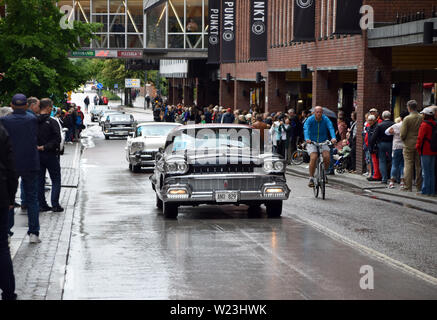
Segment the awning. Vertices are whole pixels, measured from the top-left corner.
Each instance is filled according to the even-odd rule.
[[[435,84],[433,83],[423,83],[423,88],[427,89],[431,89],[433,88]]]
[[[158,6],[166,2],[168,0],[144,0],[144,13],[145,13],[150,10],[157,6]]]

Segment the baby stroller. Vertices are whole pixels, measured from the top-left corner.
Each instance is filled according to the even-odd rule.
[[[349,169],[349,165],[351,158],[350,154],[345,155],[335,154],[334,153],[333,157],[335,161],[334,166],[333,166],[336,173],[341,174],[345,172],[345,171]]]

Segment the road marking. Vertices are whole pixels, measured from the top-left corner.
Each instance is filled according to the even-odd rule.
[[[355,241],[345,237],[336,232],[313,221],[303,217],[291,213],[291,215],[311,226],[317,230],[327,235],[361,251],[371,256],[373,256],[379,260],[388,264],[394,268],[415,276],[427,282],[437,286],[437,278],[420,271],[409,266],[384,254],[363,245],[362,245]]]

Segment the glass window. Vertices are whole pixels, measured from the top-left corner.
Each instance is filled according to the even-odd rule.
[[[102,13],[107,14],[108,10],[107,9],[107,0],[93,0],[92,5],[92,12],[95,13]]]
[[[125,1],[121,0],[109,0],[110,13],[124,13],[125,11]]]
[[[183,33],[184,31],[184,0],[171,0],[167,2],[169,3],[168,10],[168,24],[169,32],[172,33]]]
[[[142,126],[137,128],[137,136],[167,136],[167,134],[176,126],[170,125],[150,125],[146,126]]]
[[[169,33],[168,38],[168,47],[171,48],[184,48],[184,38],[183,34],[179,35],[170,35]]]
[[[123,15],[110,15],[110,32],[113,33],[125,33],[126,24],[125,23],[125,16]]]
[[[143,34],[139,34],[135,35],[128,35],[127,42],[128,40],[127,47],[128,48],[143,48]]]
[[[123,34],[110,34],[109,38],[110,40],[110,48],[125,48],[125,35]]]
[[[143,22],[144,18],[143,13],[143,4],[142,0],[129,0],[127,3],[128,7],[127,14],[127,20],[128,32],[132,32],[141,33],[143,32]]]
[[[99,32],[107,32],[108,28],[108,18],[107,16],[99,15],[93,15],[92,18],[92,22],[95,23],[101,23],[103,24],[102,28],[97,31]]]
[[[107,46],[107,34],[96,34],[97,38],[98,39],[93,39],[92,44],[93,44],[93,48],[106,48]]]
[[[90,21],[90,1],[88,0],[79,0],[81,1],[76,1],[75,14],[75,20],[81,21],[85,23],[91,22]]]
[[[187,32],[202,32],[202,0],[186,0],[186,15],[187,13],[186,22],[186,26]]]
[[[202,42],[201,35],[189,34],[187,34],[186,41],[187,41],[186,48],[201,48],[202,46]]]
[[[146,37],[147,41],[147,48],[165,48],[165,12],[166,4],[164,3],[157,6],[147,11],[146,15],[147,27],[147,33]]]

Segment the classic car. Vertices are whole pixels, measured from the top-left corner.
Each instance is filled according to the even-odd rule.
[[[109,114],[104,122],[103,127],[103,132],[107,141],[111,137],[127,137],[130,132],[134,131],[136,124],[133,115],[116,113],[117,114]]]
[[[155,164],[155,156],[160,147],[164,147],[168,133],[174,128],[181,125],[177,123],[167,123],[145,122],[137,125],[135,130],[127,140],[127,143],[125,148],[126,152],[126,158],[129,164],[129,169],[133,172],[139,172],[142,167],[149,167],[153,168]]]
[[[99,121],[100,118],[105,110],[109,110],[109,108],[108,106],[100,105],[96,105],[91,109],[90,113],[91,119],[92,122]]]
[[[108,116],[111,114],[124,114],[124,112],[116,110],[112,110],[108,109],[109,110],[104,110],[101,114],[101,115],[99,119],[99,124],[102,128],[102,132],[104,129],[104,124],[107,119],[108,121]]]
[[[288,199],[290,191],[286,183],[285,172],[286,162],[280,155],[269,152],[261,152],[259,146],[259,132],[247,125],[227,124],[183,125],[174,129],[168,135],[165,147],[160,149],[155,158],[156,162],[154,172],[150,177],[152,187],[156,194],[156,206],[163,211],[164,216],[168,218],[177,218],[179,206],[196,206],[202,204],[244,204],[249,206],[249,213],[257,212],[263,203],[266,207],[268,217],[279,217],[282,212],[282,201]]]

